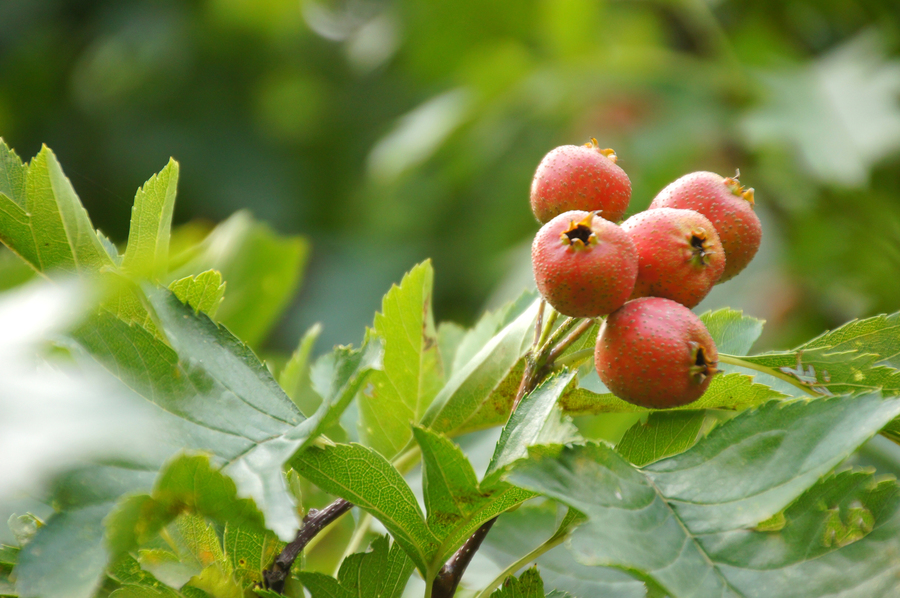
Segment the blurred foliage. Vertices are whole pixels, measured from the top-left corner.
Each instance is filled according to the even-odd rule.
[[[739,166],[744,182],[756,188],[767,248],[744,279],[719,287],[702,308],[731,305],[771,321],[760,347],[789,346],[850,318],[897,310],[900,289],[900,13],[894,0],[649,0],[642,2],[583,0],[300,0],[7,0],[0,3],[0,135],[27,157],[46,143],[55,149],[94,220],[115,242],[124,243],[133,189],[172,155],[183,164],[176,223],[199,218],[217,221],[244,207],[283,233],[303,233],[313,242],[304,289],[272,340],[278,348],[293,347],[303,330],[317,320],[325,324],[320,346],[359,340],[384,290],[415,262],[432,256],[436,272],[436,319],[469,322],[484,304],[515,296],[529,283],[528,246],[537,227],[526,205],[531,176],[542,155],[555,146],[595,138],[616,150],[633,183],[632,213],[644,208],[665,183],[698,168],[730,174]]]

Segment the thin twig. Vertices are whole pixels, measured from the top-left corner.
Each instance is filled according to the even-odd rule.
[[[496,520],[496,516],[483,524],[475,531],[444,565],[433,581],[431,598],[452,598],[465,570]]]
[[[343,499],[337,499],[321,510],[311,509],[305,517],[295,539],[284,548],[276,558],[271,568],[263,572],[264,587],[279,593],[283,592],[285,581],[296,558],[307,544],[321,531],[327,526],[352,508],[353,504]]]
[[[576,327],[561,341],[554,346],[547,356],[545,362],[547,364],[551,364],[570,346],[594,325],[594,319],[585,319]]]

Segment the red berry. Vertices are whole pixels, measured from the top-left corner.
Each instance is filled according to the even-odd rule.
[[[639,259],[639,272],[632,298],[648,296],[662,297],[673,300],[689,308],[696,306],[708,293],[721,276],[726,264],[725,255],[716,230],[708,219],[696,211],[670,208],[659,208],[639,213],[623,222],[621,226],[629,235],[636,248]]]
[[[659,409],[675,407],[691,403],[703,395],[717,369],[718,352],[712,338],[700,319],[684,306],[668,299],[653,297],[647,297],[630,301],[609,316],[600,329],[595,350],[595,365],[600,378],[614,395],[637,406]]]
[[[650,209],[666,207],[695,210],[707,217],[716,229],[725,252],[726,264],[720,283],[732,278],[745,268],[759,249],[762,233],[760,221],[754,211],[754,194],[752,188],[745,190],[735,178],[724,178],[712,172],[696,172],[682,177],[665,187],[651,203]]]
[[[538,231],[532,246],[532,258],[534,274],[538,289],[547,302],[562,314],[574,317],[593,317],[611,313],[623,304],[633,291],[638,269],[638,261],[634,246],[629,237],[620,227],[592,213],[581,211],[570,211],[555,217]]]
[[[616,163],[617,156],[612,149],[599,149],[595,138],[583,146],[568,145],[555,148],[544,157],[538,166],[532,182],[530,199],[533,213],[540,222],[545,223],[560,214],[572,210],[598,211],[603,218],[612,222],[619,222],[627,209],[631,194],[631,184],[627,175]]]

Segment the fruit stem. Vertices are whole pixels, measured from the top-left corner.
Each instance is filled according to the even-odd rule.
[[[754,370],[774,377],[782,380],[802,390],[812,396],[820,397],[826,395],[803,383],[795,378],[775,369],[760,365],[747,361],[735,356],[719,353],[718,358],[719,362]]]
[[[595,322],[594,319],[586,318],[581,321],[565,338],[553,346],[543,361],[544,364],[553,364],[563,353],[571,345],[593,326]]]
[[[579,318],[567,317],[549,337],[549,339],[540,344],[540,349],[538,350],[538,354],[542,354],[546,352],[548,348],[554,346],[564,334],[570,330],[579,320]]]
[[[573,352],[568,355],[562,356],[551,363],[547,364],[555,369],[565,366],[579,366],[594,355],[595,350],[594,347]]]
[[[532,349],[538,346],[543,332],[543,318],[546,305],[546,300],[542,298],[539,305],[535,323],[534,338],[532,345]]]
[[[545,344],[553,329],[553,326],[558,318],[559,313],[551,308],[550,312],[546,317],[541,335],[536,345],[538,347],[542,346]]]

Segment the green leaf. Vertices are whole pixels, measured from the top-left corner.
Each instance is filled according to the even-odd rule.
[[[27,166],[0,140],[0,177],[5,180],[0,186],[0,240],[26,261],[37,271],[48,275],[57,272],[98,272],[102,266],[114,266],[96,233],[85,210],[51,150],[45,146]]]
[[[710,311],[703,313],[700,318],[710,333],[716,345],[718,352],[727,354],[740,355],[748,354],[753,344],[759,337],[766,321],[743,315],[742,311],[725,308],[714,312]]]
[[[428,555],[436,551],[438,540],[427,526],[417,500],[401,474],[382,456],[373,450],[358,444],[337,444],[323,447],[312,446],[292,461],[291,465],[302,475],[328,493],[341,497],[368,512],[381,522],[410,557],[421,572],[427,573]]]
[[[576,511],[569,509],[563,522],[556,504],[550,501],[540,503],[530,502],[514,511],[504,513],[493,526],[480,551],[501,568],[507,567],[538,546],[558,534],[569,514]],[[596,598],[646,598],[646,589],[644,583],[619,570],[605,567],[583,565],[575,560],[563,544],[541,555],[535,561],[539,567],[546,587],[571,592],[573,596]]]
[[[17,580],[17,591],[22,598],[43,598],[49,596],[56,598],[81,598],[93,595],[100,585],[108,558],[103,541],[103,520],[109,509],[108,504],[96,504],[79,509],[71,510],[55,515],[21,551],[15,573]]]
[[[689,448],[695,443],[706,418],[705,413],[701,411],[686,411],[664,412],[651,412],[646,422],[638,422],[629,428],[616,446],[616,451],[627,460],[639,467],[668,456],[680,453]]]
[[[546,495],[586,513],[590,520],[574,532],[570,547],[582,564],[620,567],[650,578],[674,598],[742,595],[728,569],[707,550],[711,535],[739,532],[773,517],[816,483],[896,415],[900,407],[900,399],[884,400],[876,395],[784,404],[775,402],[742,413],[718,427],[687,451],[637,470],[609,448],[601,444],[533,449],[531,460],[523,462],[512,474],[513,482]],[[745,567],[750,565],[739,553],[729,553]]]
[[[286,545],[271,532],[267,531],[261,532],[246,526],[229,523],[225,526],[223,545],[229,563],[237,578],[245,588],[261,583],[263,579],[263,572],[273,563],[275,558]]]
[[[226,283],[222,282],[221,274],[213,269],[194,276],[191,276],[174,281],[168,287],[180,301],[189,305],[196,311],[204,312],[211,318],[215,318],[216,313],[224,297]]]
[[[152,177],[137,191],[133,207],[128,241],[121,265],[126,271],[154,280],[161,278],[166,272],[168,268],[170,234],[179,172],[179,164],[171,159],[162,171]]]
[[[418,422],[442,385],[443,379],[431,306],[433,271],[430,261],[418,265],[405,275],[399,286],[393,286],[383,299],[382,313],[376,313],[373,333],[384,343],[384,369],[371,375],[366,389],[359,397],[359,427],[362,440],[388,458],[394,457],[412,438],[410,423]]]
[[[752,376],[734,372],[715,376],[705,394],[695,402],[664,411],[715,409],[739,410],[758,405],[773,399],[785,398],[785,395],[764,384],[755,383]],[[609,393],[598,394],[584,388],[577,387],[561,396],[559,404],[563,411],[572,415],[579,415],[618,412],[649,412],[658,411],[641,407],[624,401]]]
[[[747,597],[780,596],[816,596],[834,595],[867,597],[896,595],[900,588],[897,574],[900,570],[896,557],[900,535],[900,489],[893,480],[877,480],[869,472],[845,471],[820,481],[783,512],[779,526],[768,531],[747,529],[717,534],[704,538],[704,548],[739,591]]]
[[[152,540],[159,531],[182,513],[191,513],[207,517],[223,525],[227,524],[261,534],[266,532],[263,517],[252,500],[238,497],[237,488],[232,480],[211,465],[208,457],[203,455],[179,455],[161,470],[151,494],[130,496],[109,517],[106,523],[110,546],[116,556]]]
[[[123,586],[110,595],[115,597],[148,596],[167,598],[176,598],[181,595],[158,580],[149,572],[141,568],[140,563],[132,556],[127,554],[113,562],[108,573],[109,577]]]
[[[323,400],[311,387],[309,360],[313,348],[322,330],[321,324],[315,324],[302,337],[297,348],[279,375],[279,384],[291,399],[304,414],[313,413]]]
[[[201,244],[188,250],[189,254],[176,257],[176,261],[182,265],[169,274],[169,280],[175,280],[212,269],[220,272],[229,289],[218,313],[218,318],[236,336],[251,346],[257,346],[263,341],[279,318],[300,284],[302,272],[309,253],[308,243],[300,236],[284,237],[277,234],[264,224],[253,220],[249,213],[242,211],[236,213],[216,227]]]
[[[479,429],[503,421],[508,415],[520,375],[514,376],[517,366],[522,367],[520,361],[528,350],[533,339],[533,325],[539,303],[535,302],[487,342],[467,363],[454,373],[436,397],[420,422],[435,431],[460,433],[467,430]]]
[[[515,461],[527,456],[527,447],[538,444],[562,444],[578,438],[577,430],[571,422],[564,418],[557,407],[557,402],[564,391],[575,378],[575,372],[564,371],[545,380],[535,389],[523,398],[503,429],[485,476],[485,481],[497,479],[506,467]]]
[[[438,341],[445,373],[448,378],[452,376],[464,366],[504,327],[516,318],[534,302],[535,292],[526,292],[514,301],[505,304],[497,310],[485,312],[471,329],[467,330],[455,324],[445,322],[440,325],[438,331]]]
[[[459,447],[446,437],[424,428],[415,427],[414,435],[422,451],[423,467],[423,489],[428,517],[428,526],[434,536],[440,540],[440,545],[428,554],[432,570],[441,566],[461,544],[485,522],[533,497],[534,494],[506,483],[494,480],[479,485],[473,468]]]
[[[370,552],[356,553],[345,558],[336,579],[321,573],[311,572],[301,572],[298,577],[314,598],[400,598],[413,569],[413,563],[400,547],[395,543],[389,547],[388,536],[381,536],[373,541]]]
[[[215,382],[234,397],[236,409],[225,416],[242,435],[248,434],[256,445],[229,459],[225,471],[238,485],[242,492],[252,497],[265,515],[268,526],[283,539],[289,540],[297,526],[295,508],[286,490],[281,470],[282,466],[326,427],[334,422],[361,386],[377,359],[378,347],[371,344],[369,349],[360,351],[341,350],[335,360],[334,384],[325,395],[327,400],[312,418],[306,420],[274,380],[269,371],[246,346],[203,314],[196,314],[167,292],[153,291],[148,295],[173,347],[183,356],[180,362],[189,365],[188,375],[193,372]],[[220,398],[214,409],[220,413],[227,408]]]
[[[511,577],[507,578],[501,587],[491,593],[491,598],[545,598],[544,589],[544,585],[536,566],[523,572],[519,578]]]
[[[43,522],[31,513],[27,513],[23,515],[16,515],[15,513],[10,516],[7,523],[20,548],[30,542],[36,534],[39,528],[43,526]]]

